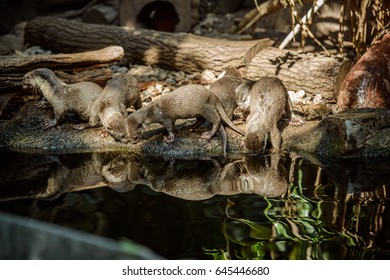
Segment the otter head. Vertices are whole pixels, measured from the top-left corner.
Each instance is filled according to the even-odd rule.
[[[242,110],[246,111],[249,110],[250,106],[250,94],[253,84],[254,86],[255,81],[247,80],[245,81],[235,89],[235,93],[238,107]]]
[[[142,128],[142,123],[139,122],[135,116],[134,118],[134,114],[133,112],[126,120],[126,127],[127,135],[129,139],[132,143],[136,143],[140,141],[140,136],[142,132],[141,130]]]
[[[49,70],[51,73],[51,70],[44,68],[40,68],[29,72],[24,75],[22,82],[22,86],[24,90],[31,89],[35,92],[36,91],[41,88],[46,81],[49,77]]]
[[[265,135],[257,132],[247,132],[245,136],[245,140],[244,141],[246,150],[251,153],[257,154],[258,153],[264,153],[265,149],[266,142],[264,138]]]
[[[115,113],[110,116],[106,119],[103,120],[102,123],[104,127],[115,140],[120,141],[124,143],[128,143],[129,141],[127,137],[125,122],[125,121],[124,117],[120,114],[119,113]]]

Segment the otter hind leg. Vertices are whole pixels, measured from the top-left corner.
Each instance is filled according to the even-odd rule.
[[[205,121],[206,120],[202,117],[196,117],[196,122],[194,124],[187,126],[186,125],[186,129],[193,130],[195,130],[199,128]]]
[[[227,136],[223,125],[221,123],[218,133],[218,137],[219,137],[222,144],[223,154],[225,156],[226,156],[227,142]]]
[[[208,122],[212,124],[212,126],[211,130],[202,134],[201,137],[205,139],[210,139],[219,131],[221,124],[221,119],[215,107],[207,105],[206,104],[202,114],[202,115]]]
[[[276,122],[272,127],[270,133],[270,140],[274,151],[279,151],[281,147],[281,143],[282,139],[281,138],[281,134],[278,128]]]

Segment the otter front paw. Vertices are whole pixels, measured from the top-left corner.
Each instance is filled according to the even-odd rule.
[[[52,108],[51,104],[47,101],[42,100],[40,101],[35,102],[34,106],[37,108],[45,109]]]
[[[99,135],[101,138],[105,138],[109,136],[110,135],[108,131],[106,130],[102,130]]]
[[[55,120],[49,120],[51,121],[46,121],[42,124],[42,128],[45,130],[50,129],[48,128],[55,127],[57,125],[57,121]]]
[[[174,142],[175,138],[173,134],[170,133],[168,136],[164,136],[164,142],[166,143],[170,143]]]

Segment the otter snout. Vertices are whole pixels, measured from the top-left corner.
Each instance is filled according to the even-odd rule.
[[[126,127],[127,137],[132,143],[138,143],[140,140],[140,135],[142,132],[141,130],[142,124],[139,124],[131,115],[126,119],[125,123]]]
[[[109,117],[105,119],[103,118],[102,124],[111,136],[116,140],[124,143],[128,143],[129,141],[126,130],[125,120],[123,116],[119,114],[114,114]]]

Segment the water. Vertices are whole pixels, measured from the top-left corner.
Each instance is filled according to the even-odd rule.
[[[240,157],[225,159],[179,160],[140,157],[136,155],[111,153],[58,156],[32,155],[10,153],[1,155],[0,168],[0,211],[7,212],[118,240],[132,240],[148,247],[158,254],[169,259],[390,259],[390,225],[389,196],[390,162],[337,162],[320,166],[303,159],[276,156]]]

